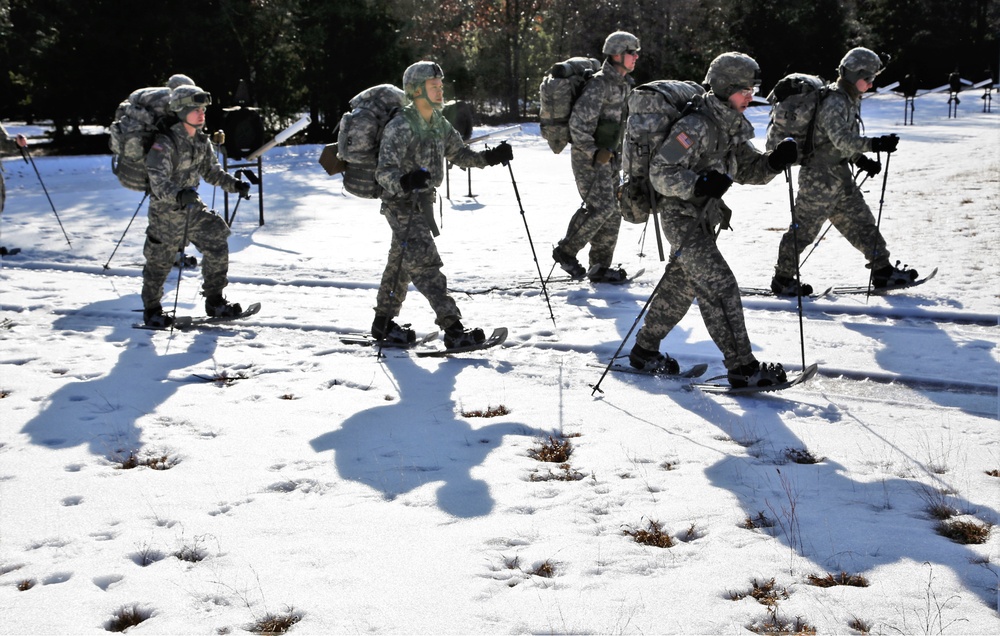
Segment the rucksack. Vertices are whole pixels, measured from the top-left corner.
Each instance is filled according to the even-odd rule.
[[[361,198],[378,199],[384,191],[375,178],[379,149],[384,129],[387,123],[401,111],[406,102],[404,90],[390,84],[383,84],[366,89],[350,100],[350,110],[342,115],[339,125],[338,142],[327,147],[336,152],[336,158],[345,163],[342,167],[344,188],[350,193]]]
[[[124,187],[141,192],[147,192],[149,188],[149,181],[145,165],[145,158],[158,132],[166,131],[177,120],[176,115],[169,110],[169,104],[171,89],[166,87],[150,87],[133,91],[128,98],[120,103],[116,110],[113,122],[110,126],[109,147],[112,153],[112,170]]]
[[[692,110],[691,102],[706,91],[700,84],[691,81],[659,80],[636,87],[627,98],[628,116],[626,120],[622,152],[623,181],[618,190],[621,214],[624,220],[634,223],[645,223],[650,213],[655,211],[655,192],[649,178],[650,161],[663,144],[675,122]]]
[[[814,149],[814,138],[815,120],[819,105],[829,92],[826,82],[820,77],[811,75],[795,73],[786,76],[778,81],[767,98],[772,108],[766,136],[766,150],[772,150],[784,139],[793,137],[799,144],[799,158],[797,163],[804,165],[808,164]]]
[[[574,57],[552,66],[541,83],[539,89],[540,108],[539,112],[540,132],[554,153],[559,154],[570,141],[569,120],[574,104],[581,94],[587,81],[600,70],[602,65],[599,60],[586,57]]]

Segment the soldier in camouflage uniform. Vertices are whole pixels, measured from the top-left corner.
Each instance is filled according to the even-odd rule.
[[[27,145],[27,140],[25,136],[20,134],[12,138],[2,124],[0,124],[0,151],[7,152],[13,152],[20,148],[25,148]],[[0,164],[0,214],[2,214],[5,204],[5,199],[6,195],[2,164]],[[7,248],[0,246],[0,256],[9,254]]]
[[[211,96],[195,85],[180,85],[172,91],[169,107],[180,119],[167,132],[157,136],[146,158],[151,193],[144,253],[146,261],[143,271],[142,297],[145,324],[162,329],[172,324],[173,317],[163,313],[161,303],[164,283],[173,266],[176,252],[191,242],[202,252],[203,294],[206,298],[205,309],[208,316],[229,317],[241,314],[241,306],[225,301],[222,293],[228,282],[228,238],[230,231],[224,220],[209,210],[196,193],[201,179],[228,192],[249,196],[250,184],[232,177],[220,166],[208,136],[203,131],[206,107],[211,104]]]
[[[406,344],[416,340],[411,328],[398,326],[393,319],[398,316],[410,282],[426,297],[436,315],[436,322],[445,332],[445,345],[449,348],[479,343],[485,339],[482,329],[465,329],[461,321],[461,312],[447,291],[447,280],[441,269],[443,265],[434,241],[439,232],[433,218],[433,205],[437,188],[443,181],[446,159],[461,167],[483,167],[509,162],[512,158],[512,149],[507,143],[479,152],[468,149],[459,134],[443,115],[443,72],[437,63],[422,61],[408,67],[402,78],[408,102],[407,106],[385,126],[380,146],[375,178],[383,189],[381,209],[392,231],[391,245],[377,296],[376,315],[370,331],[375,338],[389,344]]]
[[[762,153],[753,146],[754,129],[743,113],[760,83],[760,69],[753,59],[740,53],[725,53],[711,62],[705,82],[712,90],[694,99],[692,112],[679,119],[650,164],[650,179],[658,195],[657,206],[665,235],[671,246],[672,256],[650,302],[648,312],[629,357],[632,367],[655,372],[677,373],[678,362],[658,351],[659,343],[685,315],[696,297],[710,335],[722,352],[732,386],[760,386],[785,382],[785,372],[780,364],[760,364],[753,354],[746,329],[737,280],[716,245],[717,229],[727,228],[731,212],[721,199],[734,180],[739,183],[765,184],[797,159],[796,142],[785,140],[771,153]]]
[[[873,215],[852,175],[850,162],[872,177],[881,171],[881,162],[865,157],[864,151],[893,153],[898,143],[896,134],[871,138],[861,135],[859,128],[862,95],[872,88],[875,77],[883,70],[882,60],[873,51],[860,47],[849,50],[840,63],[838,80],[829,86],[827,96],[821,100],[815,119],[814,152],[808,163],[800,168],[798,180],[799,189],[795,203],[796,228],[790,228],[781,238],[772,286],[773,293],[780,295],[812,294],[812,286],[803,284],[800,289],[795,277],[799,254],[816,239],[826,219],[867,259],[873,287],[885,287],[912,281],[918,276],[916,270],[892,266],[890,255]]]
[[[634,82],[628,75],[633,71],[639,55],[640,45],[638,38],[628,32],[615,32],[607,37],[603,49],[606,58],[601,69],[587,83],[573,107],[569,122],[572,145],[571,164],[578,190],[585,204],[572,216],[566,235],[553,251],[553,259],[574,278],[582,278],[586,275],[594,282],[623,282],[628,274],[619,267],[611,268],[621,222],[615,190],[618,183],[621,164],[620,150],[623,124],[626,114],[626,99]],[[589,243],[589,269],[584,270],[576,255]]]

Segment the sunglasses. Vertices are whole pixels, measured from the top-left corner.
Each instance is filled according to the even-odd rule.
[[[628,49],[624,51],[625,54],[633,56],[638,56],[640,51],[632,49]]]
[[[751,87],[747,87],[739,89],[736,92],[745,97],[751,97],[757,93],[760,87],[756,86],[753,86]]]

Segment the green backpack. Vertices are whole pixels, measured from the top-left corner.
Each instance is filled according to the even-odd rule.
[[[587,81],[600,70],[602,65],[599,60],[585,57],[574,57],[552,66],[541,83],[539,89],[539,118],[541,135],[546,140],[554,153],[559,154],[570,141],[569,121],[573,106],[581,94]]]

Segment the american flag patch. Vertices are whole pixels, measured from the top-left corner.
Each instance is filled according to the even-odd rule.
[[[693,143],[689,137],[685,133],[681,132],[675,138],[685,149],[689,149]]]
[[[163,147],[159,143],[154,143],[151,147],[151,149],[159,151],[163,151]]]

